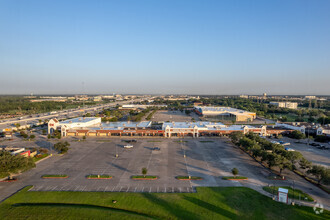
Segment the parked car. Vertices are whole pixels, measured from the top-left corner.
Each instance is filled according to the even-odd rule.
[[[124,148],[128,149],[133,148],[133,145],[125,145]]]
[[[154,147],[153,150],[158,151],[160,151],[160,148],[158,147]]]
[[[296,151],[294,149],[290,148],[285,148],[285,150],[290,151]]]

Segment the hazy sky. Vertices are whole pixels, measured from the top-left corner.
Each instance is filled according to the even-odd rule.
[[[0,0],[0,94],[53,93],[125,93],[242,94],[260,94],[264,92],[271,94],[319,94],[330,95],[330,0],[250,0],[213,0],[143,0],[121,1],[49,0]]]

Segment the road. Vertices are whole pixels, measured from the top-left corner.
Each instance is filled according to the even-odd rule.
[[[149,98],[141,98],[124,101],[119,101],[106,104],[99,105],[82,108],[78,108],[60,111],[54,114],[49,113],[37,114],[31,116],[33,117],[27,116],[25,116],[20,119],[19,118],[3,120],[0,123],[0,131],[2,131],[7,128],[13,128],[15,123],[18,123],[22,125],[32,125],[38,123],[40,119],[41,120],[49,119],[53,118],[64,119],[76,117],[80,116],[82,114],[90,113],[94,113],[100,111],[105,108],[108,108],[116,106],[118,104],[127,104],[133,102],[138,102],[143,101],[147,99],[152,99],[153,97]]]

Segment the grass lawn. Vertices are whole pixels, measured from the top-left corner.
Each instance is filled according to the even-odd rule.
[[[289,198],[299,199],[299,193],[300,195],[301,200],[305,200],[306,197],[308,199],[305,201],[314,201],[314,200],[311,196],[304,192],[298,189],[295,189],[293,193],[293,189],[290,187],[283,187],[281,186],[271,187],[266,186],[262,189],[270,193],[276,192],[274,193],[277,194],[278,188],[284,188],[289,190],[288,197],[289,195]]]
[[[276,202],[269,198],[251,189],[242,187],[203,187],[197,188],[197,193],[136,193],[104,192],[60,192],[52,191],[48,192],[26,191],[31,187],[26,187],[0,204],[0,219],[300,219],[330,219],[330,211],[324,211],[323,214],[316,215],[311,207],[303,207],[291,206]],[[111,203],[114,199],[118,203]]]
[[[249,179],[247,177],[241,176],[235,176],[237,177],[231,176],[226,176],[228,177],[223,177],[221,178],[225,180],[236,179]]]
[[[176,179],[183,180],[189,180],[189,176],[177,176]],[[203,178],[195,176],[191,176],[190,179],[191,180],[202,180]]]

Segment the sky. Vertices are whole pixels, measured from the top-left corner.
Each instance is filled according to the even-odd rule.
[[[308,95],[330,95],[330,0],[324,0],[200,0],[76,0],[0,0],[0,94],[110,94],[115,93],[138,94],[205,94],[226,95],[249,94]]]

